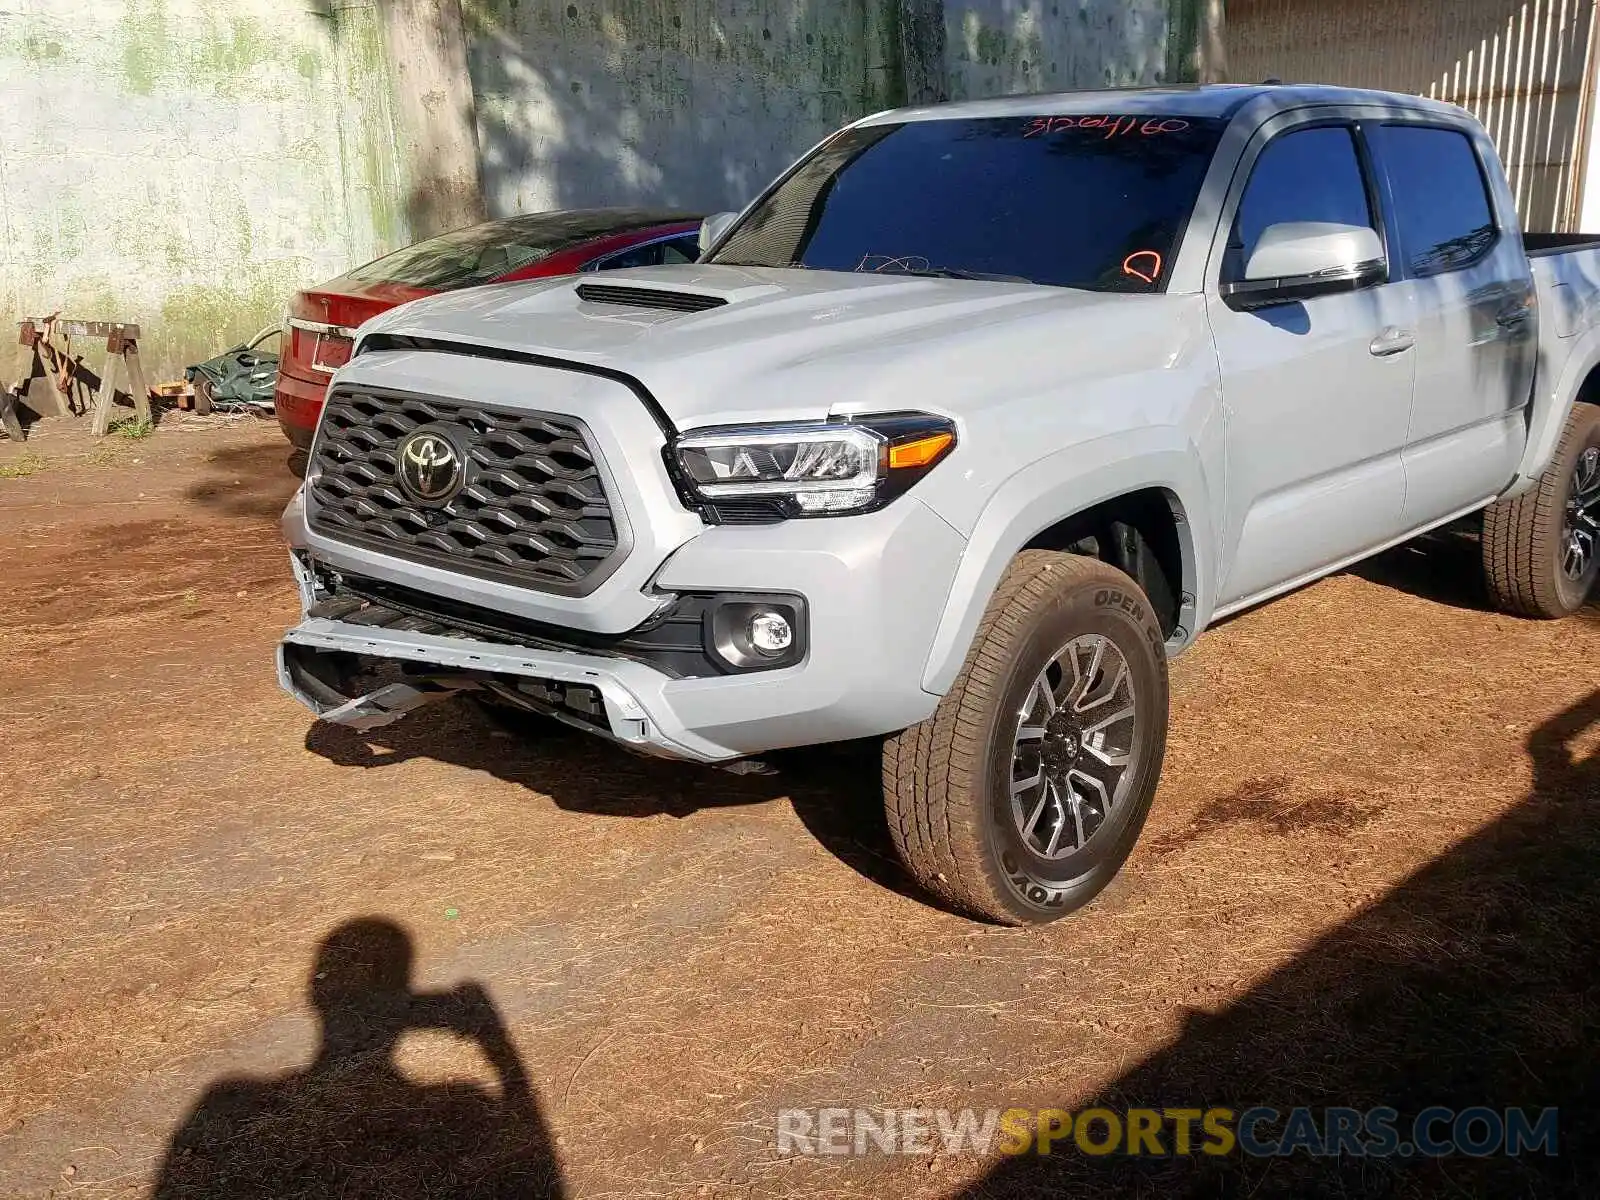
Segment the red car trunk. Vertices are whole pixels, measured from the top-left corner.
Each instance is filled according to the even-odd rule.
[[[318,374],[329,373],[348,362],[352,343],[348,335],[368,319],[391,308],[433,294],[435,290],[390,283],[360,284],[353,281],[334,281],[346,283],[350,290],[335,290],[328,286],[298,294],[291,305],[289,317],[297,322],[284,362],[296,373],[313,381]]]
[[[291,442],[305,449],[310,445],[331,375],[350,360],[355,329],[377,314],[419,298],[459,288],[618,266],[652,265],[693,259],[700,221],[692,215],[616,210],[552,212],[505,219],[451,234],[407,248],[319,286],[296,294],[290,303],[274,402],[280,426]]]

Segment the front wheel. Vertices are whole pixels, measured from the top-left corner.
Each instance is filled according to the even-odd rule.
[[[1087,904],[1116,876],[1144,827],[1164,756],[1168,706],[1167,662],[1161,630],[1147,599],[1130,576],[1096,560],[1046,551],[1025,551],[1011,564],[986,612],[961,674],[932,717],[886,742],[882,762],[889,828],[904,863],[924,888],[953,907],[983,919],[1014,925],[1050,922]]]

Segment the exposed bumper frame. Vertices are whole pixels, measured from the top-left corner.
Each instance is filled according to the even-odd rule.
[[[586,685],[596,688],[605,705],[605,728],[580,722],[530,700],[529,707],[629,748],[660,757],[710,763],[742,757],[738,752],[718,745],[679,726],[668,713],[650,712],[635,692],[652,693],[667,678],[648,666],[630,661],[562,652],[549,652],[457,638],[371,628],[320,618],[309,618],[286,633],[276,655],[280,684],[324,721],[366,730],[389,724],[410,711],[472,685],[473,678],[516,677]],[[318,696],[289,652],[289,647],[304,647],[315,651],[338,652],[440,667],[441,681],[431,689],[398,682],[334,705]]]

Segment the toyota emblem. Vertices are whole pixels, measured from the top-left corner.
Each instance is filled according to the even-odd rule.
[[[401,485],[413,498],[426,502],[444,501],[455,495],[463,484],[464,462],[461,454],[450,440],[438,432],[426,429],[413,432],[400,445],[398,451],[398,479]]]

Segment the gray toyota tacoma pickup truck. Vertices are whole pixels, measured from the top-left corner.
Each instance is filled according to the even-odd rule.
[[[1168,661],[1218,620],[1434,528],[1480,512],[1489,593],[1507,612],[1554,619],[1576,611],[1596,578],[1600,499],[1600,240],[1522,233],[1512,188],[1483,129],[1463,110],[1418,98],[1321,87],[1221,86],[1010,98],[875,114],[828,137],[744,210],[708,220],[699,263],[490,287],[410,303],[362,326],[352,361],[335,375],[301,490],[283,519],[305,612],[279,649],[280,681],[323,719],[366,729],[458,692],[564,721],[644,753],[733,765],[781,748],[880,737],[888,823],[908,870],[943,903],[1000,923],[1048,922],[1091,900],[1131,853],[1159,782],[1168,714]]]

